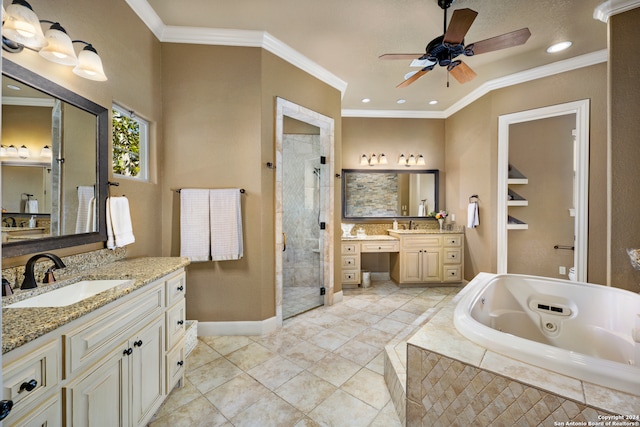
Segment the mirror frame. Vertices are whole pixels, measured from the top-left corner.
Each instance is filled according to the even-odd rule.
[[[394,220],[435,220],[435,217],[421,216],[378,216],[362,217],[346,216],[346,209],[347,209],[345,197],[346,193],[346,173],[367,173],[371,174],[382,173],[413,174],[423,174],[430,173],[434,175],[434,181],[435,189],[434,193],[436,202],[435,203],[435,212],[439,209],[439,169],[413,169],[409,170],[389,169],[377,169],[373,170],[361,169],[343,169],[341,177],[342,185],[341,191],[342,213],[342,221],[369,221],[374,220],[379,221]]]
[[[98,202],[96,206],[96,217],[98,228],[96,232],[47,237],[28,241],[21,241],[2,244],[2,259],[6,258],[99,242],[107,241],[106,220],[106,200],[108,192],[108,173],[107,168],[109,120],[109,110],[23,67],[3,58],[2,63],[2,74],[7,76],[96,116],[96,193]]]

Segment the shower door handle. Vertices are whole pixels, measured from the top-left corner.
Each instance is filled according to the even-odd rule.
[[[286,233],[283,232],[282,235],[283,233],[283,252],[286,251],[287,242],[287,238]]]

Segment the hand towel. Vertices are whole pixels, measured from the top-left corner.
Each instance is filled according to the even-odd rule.
[[[129,203],[126,197],[122,196],[120,197],[110,197],[107,199],[106,212],[107,234],[107,248],[114,249],[135,242],[135,238],[133,234],[130,214]]]
[[[478,226],[479,224],[479,212],[478,203],[476,202],[472,202],[468,204],[467,226],[469,228],[474,228]]]
[[[38,213],[38,200],[34,199],[30,199],[30,200],[25,201],[25,213]]]
[[[95,231],[93,218],[94,218],[93,212],[94,206],[94,186],[79,186],[77,190],[78,196],[78,203],[76,225],[75,233],[86,233]]]
[[[208,261],[211,247],[210,240],[210,224],[209,189],[182,189],[180,192],[180,252],[181,256],[186,257],[195,262],[200,261]]]
[[[243,232],[242,227],[240,189],[222,189],[210,190],[210,213],[211,235],[211,252],[212,260],[216,261],[229,260],[237,260],[243,258]]]

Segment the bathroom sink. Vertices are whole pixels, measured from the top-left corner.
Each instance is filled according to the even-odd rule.
[[[84,280],[20,301],[6,306],[5,308],[49,307],[60,307],[67,306],[96,295],[104,291],[121,286],[129,286],[134,280]]]

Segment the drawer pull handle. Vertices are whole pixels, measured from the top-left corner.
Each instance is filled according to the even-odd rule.
[[[143,343],[142,339],[134,342],[134,347],[141,347]]]
[[[20,387],[20,391],[27,390],[25,391],[29,392],[33,390],[36,388],[38,383],[37,382],[35,379],[31,379],[31,380],[27,382],[23,382]]]
[[[182,320],[180,320],[178,321],[177,322],[178,325],[183,325],[184,323],[184,321]]]
[[[185,288],[181,285],[182,286],[178,286],[177,289],[179,291],[183,291],[184,289]]]
[[[13,401],[9,400],[4,400],[0,401],[0,421],[6,418],[9,414],[13,406]]]
[[[178,366],[182,366],[184,365],[184,361],[178,361],[177,364]]]
[[[123,355],[127,356],[132,354],[133,353],[133,349],[132,348],[128,348],[123,351]]]

